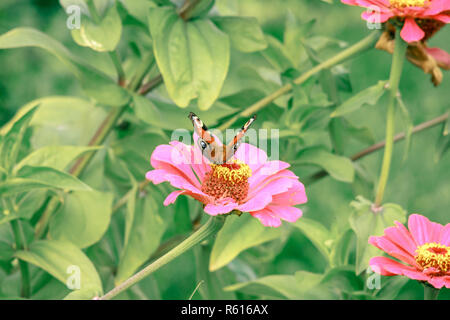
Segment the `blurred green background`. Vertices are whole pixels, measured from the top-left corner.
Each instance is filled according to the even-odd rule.
[[[398,203],[410,213],[420,213],[437,222],[444,224],[448,223],[450,203],[450,155],[446,154],[439,163],[435,161],[435,146],[442,128],[436,127],[413,136],[410,154],[406,161],[402,161],[404,142],[396,144],[390,178],[386,192],[385,201]],[[52,56],[38,49],[0,50],[0,125],[9,120],[20,107],[31,100],[50,95],[64,95],[83,96],[80,87],[70,72]],[[289,10],[301,21],[306,22],[313,18],[318,19],[313,33],[340,39],[351,44],[366,36],[370,31],[360,16],[363,9],[344,5],[337,1],[332,4],[317,0],[237,0],[233,1],[218,1],[221,14],[237,13],[257,18],[266,32],[282,40],[286,16]],[[94,64],[102,62],[98,53],[75,45],[65,24],[67,16],[57,0],[1,0],[0,5],[0,35],[15,27],[28,26],[38,29],[60,41],[72,51]],[[444,79],[441,85],[435,89],[430,81],[430,76],[406,62],[400,88],[415,125],[440,115],[450,109],[450,73],[444,71]],[[342,224],[350,212],[349,203],[354,197],[351,186],[326,177],[312,186],[306,186],[309,201],[304,213],[306,217],[320,221],[332,230],[335,225]],[[298,231],[293,233],[286,246],[266,273],[290,274],[300,269],[315,272],[322,272],[325,265],[313,245]],[[385,52],[372,50],[345,64],[349,68],[354,93],[389,77],[391,57]],[[158,272],[160,278],[173,278],[173,286],[162,292],[162,298],[184,298],[185,291],[179,288],[195,286],[195,279],[179,270],[190,271],[189,265],[194,263],[196,252],[191,252]],[[371,127],[377,142],[384,139],[385,107],[382,103],[375,106],[366,106],[348,117],[354,123]],[[377,152],[358,162],[371,172],[375,181],[380,168],[382,152]],[[450,27],[442,29],[430,42],[430,46],[437,46],[450,52]],[[410,281],[398,297],[403,299],[420,298],[422,291],[418,283]],[[361,143],[351,139],[345,153],[350,155],[366,147]],[[403,129],[401,120],[397,119],[397,133]],[[109,62],[103,62],[106,70]],[[153,285],[149,277],[148,286]]]

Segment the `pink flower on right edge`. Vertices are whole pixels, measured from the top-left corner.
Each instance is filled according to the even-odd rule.
[[[404,23],[400,35],[407,42],[420,41],[426,36],[426,29],[430,27],[430,23],[441,24],[446,24],[450,22],[450,0],[341,0],[344,4],[359,6],[367,8],[371,10],[363,13],[362,18],[372,23],[383,23],[393,18],[397,18]]]
[[[402,224],[396,221],[396,227],[390,227],[384,230],[384,236],[373,236],[369,238],[369,243],[384,251],[401,262],[385,257],[375,257],[371,259],[369,263],[373,271],[385,276],[402,275],[415,280],[427,282],[437,289],[444,287],[450,288],[450,222],[444,226],[438,223],[432,222],[424,216],[417,214],[413,214],[409,217],[408,224],[408,229]]]
[[[431,74],[433,83],[436,87],[442,82],[443,76],[441,69],[450,70],[450,54],[445,51],[437,47],[429,48],[427,42],[430,38],[450,21],[450,0],[341,0],[344,4],[363,7],[367,10],[362,13],[362,18],[372,24],[382,23],[384,31],[376,45],[377,49],[383,50],[392,54],[394,50],[394,41],[396,28],[401,28],[400,36],[404,41],[408,42],[407,59],[426,73]]]

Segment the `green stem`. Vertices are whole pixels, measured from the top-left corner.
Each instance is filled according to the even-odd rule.
[[[371,48],[373,48],[375,43],[379,37],[379,31],[375,31],[368,36],[357,43],[329,59],[315,66],[292,82],[296,85],[300,85],[316,74],[323,70],[327,69],[339,64],[352,57]],[[267,106],[277,98],[289,92],[293,89],[293,84],[288,83],[268,96],[258,101],[218,127],[219,130],[224,130],[230,127],[235,121],[241,117],[248,117]]]
[[[108,115],[97,130],[93,137],[91,139],[88,145],[91,146],[98,146],[102,144],[108,135],[112,130],[114,126],[120,117],[127,107],[127,105],[122,106],[114,108]],[[75,176],[79,176],[95,154],[94,152],[91,152],[86,155],[80,158],[73,166],[70,170],[70,173]]]
[[[31,294],[30,278],[29,273],[28,265],[25,261],[19,260],[19,266],[21,274],[22,281],[21,296],[25,298],[29,298]],[[16,250],[26,250],[27,248],[25,238],[22,227],[20,221],[16,219],[11,221],[11,225],[13,232],[15,240],[16,246]]]
[[[137,91],[142,83],[142,82],[144,78],[153,66],[155,62],[155,61],[154,57],[152,53],[149,53],[142,61],[136,72],[136,73],[130,82],[128,86],[129,89],[133,91]]]
[[[435,118],[422,123],[414,127],[411,134],[415,134],[433,127],[448,121],[449,116],[448,112],[442,115]],[[356,161],[383,148],[387,142],[381,141],[366,148],[358,152],[350,157],[351,161]],[[328,172],[324,170],[321,170],[305,178],[300,179],[305,185],[309,185],[320,180],[328,175]],[[398,133],[394,138],[394,143],[405,139],[406,135],[405,133]],[[302,164],[295,160],[290,162],[293,165]],[[122,201],[126,202],[123,198]]]
[[[125,84],[125,73],[122,67],[122,65],[119,58],[117,50],[115,50],[108,53],[113,63],[117,73],[118,80],[117,80],[119,85],[122,86],[126,85]]]
[[[219,216],[215,217],[212,217],[198,230],[177,246],[155,261],[110,291],[100,298],[102,300],[109,300],[116,296],[163,266],[201,242],[208,238],[208,237],[217,233],[223,225],[225,220],[225,216]]]
[[[437,300],[438,294],[439,296],[440,289],[437,289],[430,285],[426,284],[424,284],[424,300]]]
[[[99,24],[101,21],[100,16],[99,16],[97,11],[93,0],[88,0],[86,1],[88,8],[88,9],[91,15],[92,20],[97,24]]]
[[[396,102],[403,65],[407,47],[407,43],[401,39],[399,29],[396,30],[395,47],[393,55],[389,83],[389,89],[390,93],[387,113],[386,130],[386,142],[382,165],[378,186],[375,199],[375,206],[378,207],[381,205],[389,175],[390,167],[392,158],[394,141],[395,127],[395,118]]]

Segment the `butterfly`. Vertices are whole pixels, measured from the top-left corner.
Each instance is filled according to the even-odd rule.
[[[226,145],[219,145],[215,137],[211,133],[206,126],[198,116],[192,112],[190,112],[188,118],[192,121],[194,129],[198,136],[197,144],[205,157],[215,164],[222,164],[226,163],[230,160],[237,150],[241,140],[250,126],[256,119],[256,115],[253,115],[242,127],[232,140]]]

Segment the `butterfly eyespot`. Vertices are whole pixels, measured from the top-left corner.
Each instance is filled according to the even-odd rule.
[[[207,145],[205,141],[201,140],[200,139],[198,143],[201,149],[204,150],[207,148]]]

